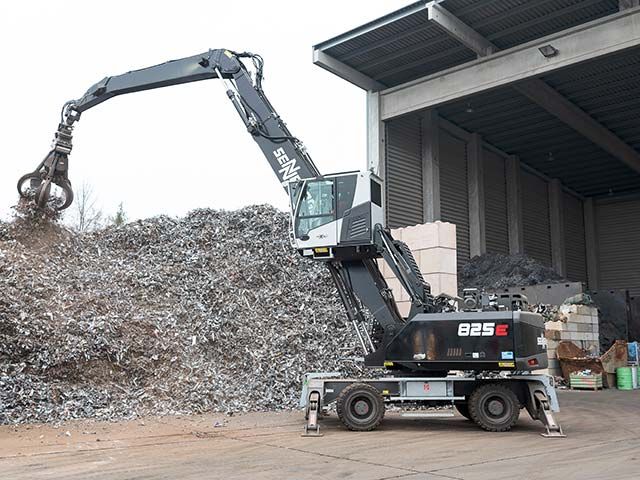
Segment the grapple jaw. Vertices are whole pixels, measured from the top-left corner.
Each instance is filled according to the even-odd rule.
[[[59,124],[55,136],[53,148],[35,170],[22,176],[19,180],[17,186],[21,198],[34,203],[41,209],[50,208],[60,212],[69,207],[73,200],[73,191],[68,176],[68,167],[69,157],[72,147],[72,123],[78,118],[66,116],[67,120]],[[53,188],[55,184],[58,188]]]

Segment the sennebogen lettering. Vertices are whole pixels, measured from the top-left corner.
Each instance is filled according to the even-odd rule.
[[[277,171],[281,174],[283,182],[287,182],[291,181],[300,180],[300,176],[297,172],[300,170],[300,166],[297,164],[297,160],[294,158],[289,158],[285,152],[283,148],[279,148],[273,152],[281,168]]]

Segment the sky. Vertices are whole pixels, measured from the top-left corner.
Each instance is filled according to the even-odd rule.
[[[3,154],[0,176],[0,218],[7,218],[17,200],[16,181],[23,174],[33,170],[49,151],[63,102],[80,96],[101,78],[218,48],[259,53],[265,58],[264,91],[293,134],[302,140],[322,173],[366,168],[365,91],[312,64],[312,46],[408,4],[408,0],[326,0],[314,2],[298,0],[174,1],[123,1],[93,2],[70,0],[60,2],[27,0],[0,3],[0,50],[2,61],[0,136]],[[196,208],[233,209],[256,203],[268,203],[285,210],[288,200],[255,142],[249,136],[218,81],[210,80],[116,97],[85,112],[75,128],[69,176],[76,191],[85,183],[93,189],[98,207],[110,216],[121,201],[130,220],[162,214],[177,216]]]

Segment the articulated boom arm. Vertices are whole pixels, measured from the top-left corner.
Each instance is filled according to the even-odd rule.
[[[68,102],[63,106],[61,122],[56,133],[53,148],[35,170],[19,179],[18,189],[22,197],[28,197],[35,192],[37,204],[42,208],[48,204],[58,210],[66,209],[74,199],[68,176],[68,157],[71,151],[73,126],[83,112],[109,99],[118,95],[209,79],[220,79],[224,82],[227,94],[248,130],[261,149],[285,190],[290,181],[319,176],[319,172],[301,142],[293,137],[266,97],[261,87],[263,62],[260,56],[249,53],[237,53],[217,48],[201,54],[106,78],[91,87],[82,98]],[[52,183],[62,188],[62,197],[52,204],[50,197]],[[255,68],[255,81],[243,62],[243,58],[251,59]]]
[[[74,125],[84,112],[118,95],[209,79],[219,79],[224,85],[226,93],[252,137],[256,141],[286,192],[291,181],[298,181],[295,188],[300,188],[294,216],[303,197],[302,190],[308,182],[321,183],[332,188],[333,177],[342,177],[340,202],[354,201],[358,175],[351,175],[354,184],[350,187],[343,174],[319,178],[320,174],[300,141],[291,134],[266,97],[261,87],[263,62],[260,56],[249,53],[239,53],[219,49],[106,78],[95,84],[79,99],[67,102],[64,106],[52,149],[34,171],[23,176],[18,183],[18,190],[23,198],[34,199],[39,206],[63,210],[72,203],[73,194],[68,177],[68,158],[72,148],[72,136]],[[327,259],[329,270],[370,365],[381,366],[385,347],[407,322],[401,315],[391,292],[378,267],[377,260],[382,257],[389,265],[412,301],[409,319],[417,314],[435,311],[439,308],[431,294],[408,247],[395,239],[383,227],[381,192],[377,201],[371,200],[375,195],[369,191],[359,197],[359,203],[343,209],[342,218],[333,217],[339,209],[336,203],[319,217],[307,213],[307,222],[317,221],[329,216],[333,222],[344,221],[345,237],[326,240],[328,234],[311,229],[322,244],[320,250],[326,252],[333,248],[335,256]],[[364,308],[376,318],[376,327],[371,331]],[[375,184],[382,192],[382,186],[367,177],[367,181],[359,185],[371,189]],[[50,198],[53,184],[61,188],[63,194]],[[319,193],[317,207],[331,204]],[[242,59],[252,60],[254,78]],[[303,243],[311,239],[306,232],[298,235]],[[379,217],[374,222],[371,212],[375,204]],[[303,245],[298,247],[301,253],[313,250]],[[312,208],[308,197],[307,210]],[[327,223],[319,222],[320,228]]]

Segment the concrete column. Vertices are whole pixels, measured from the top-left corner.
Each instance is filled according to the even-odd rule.
[[[469,207],[470,243],[470,255],[472,258],[486,253],[485,205],[483,166],[483,149],[481,136],[477,133],[473,133],[467,146],[467,156]]]
[[[599,275],[596,221],[594,202],[592,198],[588,198],[583,202],[585,232],[586,250],[586,255],[588,282],[589,289],[596,291],[599,287],[599,283],[598,279]]]
[[[620,11],[640,6],[640,0],[619,0],[619,9]]]
[[[516,156],[510,156],[505,160],[506,172],[507,207],[508,213],[509,245],[509,250],[511,254],[518,254],[524,252],[523,235],[521,191],[521,171],[519,158]]]
[[[549,184],[549,212],[551,236],[552,264],[555,271],[561,276],[566,277],[566,253],[564,237],[564,218],[563,195],[562,184],[559,179],[552,179]]]
[[[367,168],[375,173],[384,180],[385,170],[385,127],[380,116],[380,96],[378,92],[369,91],[367,94],[367,158]]]
[[[435,108],[427,111],[422,115],[422,163],[423,197],[423,223],[433,222],[441,219],[440,202],[440,134],[439,117]]]

